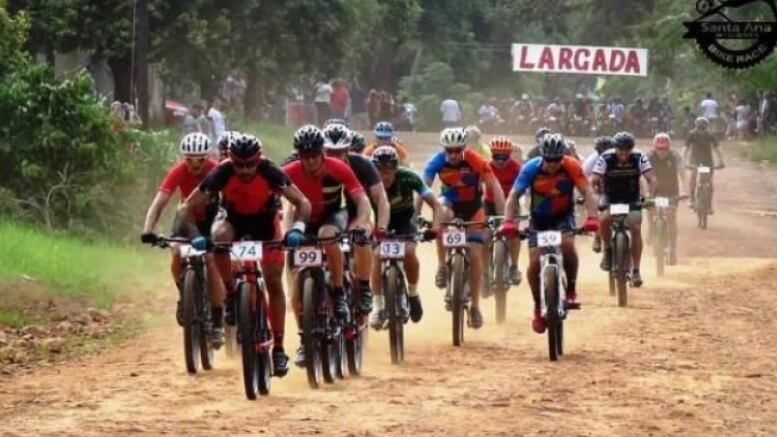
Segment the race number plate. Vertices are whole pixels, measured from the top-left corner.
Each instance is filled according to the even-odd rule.
[[[306,248],[301,248],[294,251],[294,267],[320,267],[323,263],[323,254],[321,248],[311,247]]]
[[[610,214],[613,215],[625,215],[629,214],[630,210],[630,206],[627,204],[613,204],[611,205],[610,206]]]
[[[200,256],[204,254],[205,252],[206,251],[201,251],[193,248],[190,244],[183,244],[180,248],[181,256],[185,258],[192,257]]]
[[[262,242],[244,241],[233,243],[231,251],[235,259],[242,261],[260,261],[262,258]]]
[[[665,197],[655,197],[654,202],[655,206],[659,208],[668,208],[669,206],[669,198]]]
[[[349,243],[343,243],[345,242],[341,243],[340,242],[339,246],[342,252],[345,253],[350,253],[351,251],[351,244]]]
[[[701,174],[708,174],[711,172],[710,167],[704,166],[700,166],[697,168],[697,172]]]
[[[539,247],[557,247],[561,245],[562,240],[562,236],[561,232],[557,231],[547,231],[545,232],[539,232],[537,235],[537,243]]]
[[[405,252],[405,242],[387,241],[380,244],[380,257],[383,259],[400,259],[404,258]]]
[[[449,248],[462,247],[466,246],[466,235],[465,231],[461,230],[445,231],[442,238],[444,247]]]

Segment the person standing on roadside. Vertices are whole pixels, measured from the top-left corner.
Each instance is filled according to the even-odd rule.
[[[330,117],[346,120],[346,110],[348,106],[349,99],[350,99],[348,86],[346,81],[341,79],[337,79],[333,81],[332,92],[330,98]]]
[[[453,127],[461,125],[462,115],[461,110],[458,102],[455,99],[449,98],[444,100],[443,100],[440,107],[440,111],[442,115],[442,122],[445,127]]]
[[[223,103],[220,97],[217,96],[212,100],[210,108],[207,113],[207,118],[211,127],[211,133],[210,137],[212,142],[215,143],[226,130],[226,123],[224,115],[221,111],[223,110]]]
[[[316,83],[314,93],[315,93],[314,100],[314,104],[316,112],[316,120],[318,125],[323,125],[326,120],[330,118],[330,101],[333,90],[332,86],[327,81],[322,80]]]
[[[192,103],[192,110],[184,117],[183,124],[183,131],[182,133],[184,136],[191,133],[202,133],[209,136],[210,130],[207,119],[203,116],[204,106],[201,102]]]

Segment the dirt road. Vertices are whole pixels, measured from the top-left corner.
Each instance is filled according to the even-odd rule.
[[[558,435],[562,436],[635,435],[774,435],[777,412],[777,319],[773,314],[777,268],[777,220],[757,213],[777,205],[777,177],[729,154],[727,169],[718,175],[717,211],[707,232],[696,229],[686,207],[682,213],[680,265],[670,269],[667,279],[654,279],[651,256],[647,255],[643,270],[647,285],[632,294],[630,308],[618,309],[606,291],[605,276],[585,237],[578,242],[583,257],[579,288],[585,307],[568,320],[567,356],[555,364],[547,361],[546,338],[530,332],[529,290],[525,284],[511,290],[507,324],[498,327],[493,322],[493,301],[485,301],[486,326],[478,331],[466,331],[467,342],[463,348],[451,347],[448,313],[444,312],[442,293],[433,287],[434,263],[423,262],[421,290],[427,312],[423,321],[407,328],[406,363],[400,367],[390,365],[385,333],[370,333],[364,375],[315,391],[308,389],[304,373],[294,368],[284,380],[273,380],[272,395],[250,403],[243,395],[238,363],[221,359],[213,372],[187,376],[182,362],[180,330],[174,327],[171,310],[162,325],[114,350],[55,368],[0,380],[0,435],[106,435],[110,434],[235,435],[261,434],[276,435]],[[435,135],[406,136],[415,153],[414,162],[422,163],[434,144]],[[422,249],[422,260],[434,260],[431,248]],[[290,335],[288,349],[293,350],[297,339]],[[165,272],[158,272],[161,284],[166,284]]]

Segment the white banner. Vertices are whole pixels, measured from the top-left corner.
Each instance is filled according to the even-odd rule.
[[[537,44],[512,44],[513,71],[546,72],[609,75],[647,76],[648,62],[648,50],[635,48],[553,45]]]

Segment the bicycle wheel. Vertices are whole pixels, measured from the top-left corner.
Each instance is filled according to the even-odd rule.
[[[507,258],[506,244],[502,241],[498,241],[494,243],[493,254],[494,284],[492,284],[496,307],[496,321],[499,325],[504,322],[506,317],[506,295],[509,288],[509,280],[506,276]]]
[[[464,341],[464,317],[465,309],[464,288],[466,279],[465,271],[464,256],[460,254],[453,254],[451,262],[451,275],[449,285],[451,288],[452,312],[452,334],[454,346],[461,346]]]
[[[553,265],[547,265],[543,271],[544,279],[544,293],[547,312],[545,318],[547,328],[549,359],[552,361],[557,361],[559,355],[560,325],[562,321],[558,313],[559,293],[557,277],[557,266]]]
[[[335,372],[335,376],[339,379],[345,379],[348,375],[348,361],[346,347],[346,338],[344,331],[340,331],[342,332],[337,336],[335,343],[336,350],[337,356]]]
[[[242,371],[245,393],[248,399],[252,400],[256,399],[259,388],[259,377],[256,330],[258,315],[254,309],[252,302],[252,291],[251,284],[245,282],[240,284],[237,297],[238,301],[238,333],[242,347],[241,348]]]
[[[205,275],[204,267],[201,263],[198,267],[199,271],[198,274],[197,299],[199,303],[199,332],[202,334],[199,336],[200,344],[200,359],[204,370],[213,370],[214,361],[214,349],[211,345],[207,335],[212,326],[211,306],[209,300],[209,294],[206,287],[207,279]]]
[[[400,283],[401,279],[396,266],[389,266],[385,274],[383,287],[385,303],[388,319],[388,323],[390,350],[391,360],[392,364],[400,364],[403,360],[404,354],[403,331],[404,325],[400,315],[400,303],[399,295],[401,287]]]
[[[625,233],[618,233],[615,237],[615,245],[613,251],[613,267],[615,270],[615,281],[617,298],[619,307],[625,307],[628,303],[628,277],[630,262],[630,258],[628,238]]]
[[[356,376],[360,375],[363,363],[363,357],[364,337],[367,331],[363,330],[355,334],[355,336],[351,339],[346,341],[346,350],[348,362],[348,369],[350,374]]]
[[[197,283],[197,276],[194,268],[187,268],[184,274],[182,303],[183,311],[184,349],[186,366],[188,373],[194,374],[198,371],[200,359],[200,338],[203,334],[200,330],[200,325],[197,320],[198,311],[197,304],[197,295],[196,291]]]
[[[236,353],[239,353],[239,346],[236,341],[237,335],[237,331],[236,327],[230,325],[225,323],[225,354],[228,359],[234,359]]]
[[[257,298],[254,304],[256,309],[256,324],[257,344],[267,345],[272,339],[272,331],[270,327],[267,311],[264,300],[266,295],[264,290],[260,284],[257,293]],[[260,395],[268,395],[270,390],[272,371],[272,365],[271,352],[269,347],[264,347],[260,350],[256,347],[258,386]]]
[[[340,358],[339,353],[340,343],[342,334],[341,332],[328,338],[324,338],[320,343],[320,348],[322,360],[323,376],[325,382],[330,383],[334,383],[337,376],[337,372],[338,362]]]
[[[319,387],[323,379],[323,367],[320,344],[321,342],[316,333],[318,326],[319,296],[318,287],[320,286],[308,272],[303,272],[301,281],[302,285],[303,315],[303,326],[302,341],[305,352],[305,364],[308,382],[311,388],[315,389]]]
[[[662,219],[658,219],[655,224],[655,233],[654,248],[656,260],[656,271],[658,277],[664,276],[665,272],[666,258],[666,247],[667,243],[666,238],[666,222]]]

